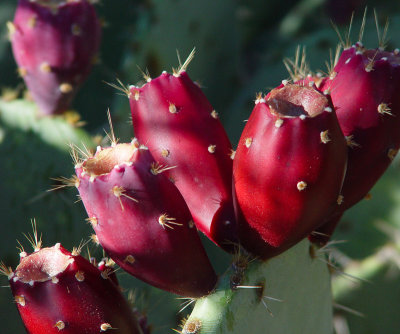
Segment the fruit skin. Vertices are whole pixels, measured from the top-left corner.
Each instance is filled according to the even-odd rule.
[[[364,198],[390,164],[399,149],[400,143],[400,97],[398,93],[400,89],[400,57],[394,53],[377,50],[367,50],[358,44],[343,51],[334,70],[333,79],[327,79],[321,87],[321,90],[329,90],[336,110],[339,123],[344,134],[348,138],[349,149],[348,166],[342,192],[343,202],[340,211],[348,209]]]
[[[19,73],[23,78],[33,98],[37,104],[41,113],[46,115],[61,113],[68,109],[79,87],[88,75],[100,45],[101,31],[100,23],[98,19],[93,5],[88,0],[47,4],[39,1],[19,0],[13,23],[10,27],[10,38],[15,59],[19,69]]]
[[[180,295],[192,297],[201,297],[212,291],[216,283],[217,278],[203,247],[189,211],[180,193],[170,180],[159,170],[149,151],[135,140],[128,144],[119,144],[109,148],[99,148],[95,156],[76,166],[76,174],[79,180],[78,190],[100,244],[114,261],[128,273],[154,286]]]
[[[59,244],[49,248],[44,248],[22,258],[20,264],[9,277],[9,281],[18,309],[27,331],[30,334],[65,333],[73,334],[80,333],[97,333],[111,331],[107,324],[112,327],[112,333],[128,333],[141,334],[137,321],[129,305],[120,292],[118,287],[110,280],[102,277],[102,272],[80,255],[73,255]]]
[[[130,102],[134,132],[139,141],[146,144],[152,154],[162,165],[177,166],[165,173],[172,179],[184,198],[190,210],[197,228],[201,231],[215,243],[225,249],[230,249],[233,242],[237,241],[235,220],[232,197],[232,161],[230,157],[232,148],[226,133],[215,111],[200,88],[189,77],[185,71],[180,71],[172,75],[166,72],[141,87],[130,86]]]
[[[366,50],[362,44],[358,43],[343,51],[330,77],[323,79],[320,87],[322,91],[330,91],[340,126],[348,142],[348,165],[342,191],[343,202],[316,232],[326,234],[310,236],[310,240],[321,245],[325,244],[329,239],[344,212],[367,196],[371,189],[386,170],[398,152],[400,145],[400,96],[400,57],[397,52],[390,52],[379,50]]]
[[[297,243],[320,225],[326,216],[336,207],[345,171],[347,155],[346,143],[337,121],[330,99],[311,87],[287,84],[279,86],[264,98],[259,98],[242,134],[235,156],[233,173],[237,203],[237,212],[243,217],[239,221],[241,243],[245,248],[261,258],[267,258],[277,255]],[[312,116],[307,115],[302,105],[312,111]]]

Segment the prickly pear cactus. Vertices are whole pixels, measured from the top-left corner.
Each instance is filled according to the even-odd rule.
[[[365,296],[373,296],[374,302],[388,302],[387,295],[395,295],[398,276],[398,209],[397,164],[391,168],[387,177],[371,192],[378,195],[377,202],[362,203],[344,214],[335,238],[351,239],[347,246],[332,242],[319,248],[303,238],[318,227],[329,207],[340,205],[343,201],[340,184],[345,164],[333,154],[317,153],[334,142],[341,143],[347,153],[346,141],[340,132],[326,127],[305,130],[312,144],[298,148],[307,136],[290,138],[288,127],[297,122],[301,129],[319,118],[299,112],[296,94],[284,94],[287,81],[274,90],[272,102],[264,90],[288,79],[280,60],[291,54],[301,33],[308,47],[314,69],[319,68],[337,42],[335,33],[316,20],[323,8],[323,1],[255,1],[251,4],[231,0],[194,2],[153,0],[131,3],[121,0],[102,4],[96,9],[115,19],[105,23],[104,62],[96,70],[96,81],[113,81],[116,73],[125,82],[135,83],[140,75],[137,64],[143,69],[145,80],[122,89],[131,99],[133,126],[141,145],[131,142],[132,126],[126,123],[129,105],[115,97],[113,111],[117,111],[115,129],[125,129],[120,142],[112,135],[111,147],[90,151],[94,141],[68,116],[45,118],[37,117],[37,106],[26,100],[0,99],[0,144],[2,183],[1,207],[3,230],[7,231],[0,247],[1,272],[7,276],[13,288],[15,301],[25,319],[32,319],[38,314],[47,321],[25,326],[30,334],[67,332],[164,334],[184,316],[173,303],[173,296],[137,282],[127,275],[116,276],[107,262],[75,260],[77,250],[63,252],[68,261],[62,265],[47,254],[50,248],[35,249],[30,256],[21,247],[19,267],[12,250],[21,233],[29,231],[29,218],[36,218],[39,231],[45,232],[46,243],[62,242],[69,248],[88,236],[90,223],[94,230],[92,250],[104,248],[124,270],[151,284],[182,295],[188,300],[181,307],[195,306],[176,331],[183,334],[250,333],[332,334],[334,326],[337,334],[349,333],[345,325],[350,324],[352,333],[392,333],[396,314],[386,311],[384,331],[375,320],[354,321],[349,314],[360,315],[368,301]],[[198,81],[192,90],[203,89],[211,103],[199,94],[186,103],[189,88],[184,84],[169,95],[167,85],[157,93],[150,91],[161,79],[150,79],[177,62],[180,68],[171,75],[163,73],[160,78],[180,83],[187,66],[176,60],[175,49],[187,54],[195,45],[199,55],[191,68],[190,76]],[[275,110],[270,133],[283,138],[274,149],[265,131],[245,131],[238,141],[257,91],[263,91],[256,98],[256,109],[277,109],[281,103],[288,105],[289,114]],[[97,109],[105,110],[112,100],[90,80],[79,99],[80,111],[86,111],[90,128],[100,131],[104,126]],[[44,310],[36,307],[42,300],[42,288],[59,296],[65,293],[63,279],[71,293],[56,304],[67,303],[72,310],[81,293],[86,295],[88,318],[92,327],[85,328],[85,316],[53,311],[48,303]],[[328,201],[319,192],[311,193],[315,182],[303,178],[327,173],[327,167],[320,173],[306,173],[321,162],[338,165],[331,191]],[[116,290],[120,281],[124,287],[140,286],[139,291],[152,296],[145,316],[135,308],[133,314]],[[23,333],[10,316],[10,292],[0,289],[1,310],[0,319],[6,332]],[[398,111],[398,102],[390,99],[372,103],[371,111],[382,110],[390,129],[377,132],[391,135],[397,121],[389,117]],[[83,157],[74,163],[79,178],[48,180],[73,174],[69,156],[69,142],[79,146]],[[215,287],[216,276],[197,235],[196,227],[211,240],[234,255],[225,254],[209,241],[205,248],[219,278]],[[223,128],[214,124],[219,115],[239,148],[235,157]],[[327,112],[335,119],[335,93],[320,91],[329,101]],[[365,52],[366,61],[386,63],[386,53]],[[235,195],[232,199],[232,159],[243,170],[233,184]],[[64,185],[77,187],[84,203],[76,204],[75,193],[64,191]],[[374,294],[359,280],[355,276],[378,283]],[[146,163],[136,163],[137,150],[147,151]],[[315,92],[319,85],[309,81],[299,90]],[[250,119],[245,128],[261,126],[263,113],[259,120]],[[239,232],[226,233],[228,222],[241,227]],[[299,66],[294,77],[308,74],[308,66]],[[122,305],[122,311],[108,307],[107,299]],[[296,148],[293,155],[282,149],[283,143]],[[8,0],[0,5],[2,15],[11,7]],[[252,244],[254,240],[262,242],[271,252]],[[107,294],[98,294],[97,285],[105,287]],[[61,2],[77,6],[86,0]],[[381,87],[392,84],[385,75]],[[205,106],[204,123],[198,105]],[[379,75],[381,67],[377,65],[371,76]],[[290,177],[289,165],[295,165],[294,176]],[[0,57],[8,50],[0,43]],[[80,35],[76,27],[67,34]],[[53,192],[46,192],[53,184],[57,186]],[[28,27],[36,22],[22,20]],[[290,95],[289,104],[281,96]],[[35,5],[38,1],[19,0]],[[39,1],[52,4],[61,0]],[[191,111],[185,122],[185,109]],[[41,87],[30,85],[31,92]],[[228,209],[218,211],[226,203]],[[377,233],[376,224],[384,233]],[[252,233],[261,233],[253,240]],[[371,97],[375,90],[371,83]]]
[[[304,241],[288,251],[264,263],[257,260],[251,261],[245,256],[235,258],[230,269],[221,277],[216,291],[212,294],[198,300],[190,316],[182,325],[182,334],[200,334],[213,333],[217,334],[262,333],[291,333],[296,334],[311,333],[332,334],[332,299],[330,289],[330,274],[326,265],[319,256],[310,251],[310,245],[308,241]]]

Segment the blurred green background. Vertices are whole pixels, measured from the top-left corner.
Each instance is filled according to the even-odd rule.
[[[73,167],[66,143],[83,141],[89,145],[92,140],[87,134],[104,136],[104,129],[108,129],[106,111],[110,108],[117,137],[128,141],[133,135],[128,100],[103,81],[115,83],[118,77],[124,84],[135,84],[143,79],[137,66],[148,71],[153,77],[178,65],[176,49],[184,59],[195,46],[198,52],[187,70],[192,79],[198,81],[223,121],[234,146],[252,109],[256,93],[267,91],[289,77],[282,61],[285,57],[293,58],[298,44],[306,47],[308,61],[312,70],[326,71],[325,62],[329,60],[329,52],[335,48],[339,40],[330,22],[335,22],[342,34],[347,31],[351,13],[355,11],[351,40],[356,43],[365,5],[369,9],[363,42],[368,48],[376,48],[378,41],[372,9],[377,10],[379,22],[383,29],[386,18],[390,20],[388,50],[400,47],[400,1],[326,0],[204,0],[200,1],[178,0],[103,0],[96,7],[104,22],[103,36],[99,62],[78,94],[73,106],[81,115],[87,132],[75,129],[62,121],[35,120],[33,104],[25,101],[9,102],[16,94],[23,95],[23,81],[18,77],[6,31],[6,22],[12,20],[17,0],[1,0],[0,8],[0,87],[3,91],[0,107],[0,205],[2,240],[0,244],[0,259],[13,266],[17,264],[16,238],[27,245],[21,232],[31,232],[30,219],[35,218],[47,246],[59,241],[69,248],[90,236],[90,227],[84,222],[85,214],[81,203],[74,204],[76,194],[72,189],[46,193],[54,182],[50,178],[72,175]],[[400,199],[400,164],[396,160],[390,169],[372,191],[372,199],[359,204],[346,214],[333,239],[346,241],[335,245],[332,255],[340,270],[334,273],[335,327],[337,334],[400,334]],[[148,316],[155,333],[171,333],[185,313],[178,313],[182,301],[171,295],[149,287],[129,276],[121,274],[121,282],[128,289],[135,289],[137,303]],[[24,333],[23,327],[19,319],[8,288],[0,288],[0,313],[1,333]],[[209,254],[220,274],[230,264],[228,256],[205,240]],[[367,280],[363,281],[341,274],[342,271]],[[6,279],[1,278],[1,285],[7,285]]]

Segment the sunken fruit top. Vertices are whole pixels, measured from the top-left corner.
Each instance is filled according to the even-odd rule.
[[[20,263],[16,269],[15,274],[18,278],[18,279],[24,283],[35,282],[44,282],[50,280],[54,277],[63,272],[73,260],[72,257],[63,252],[58,245],[48,248],[44,248],[26,257],[22,258]]]
[[[269,94],[266,102],[270,108],[270,112],[282,118],[287,118],[298,117],[302,115],[312,117],[314,117],[322,113],[329,104],[329,102],[327,98],[313,88],[305,86],[301,86],[292,84],[288,84],[284,86],[276,88]]]
[[[138,148],[139,148],[139,144],[135,141],[130,144],[119,144],[112,147],[101,149],[99,147],[98,151],[94,157],[88,159],[83,163],[83,167],[87,173],[97,176],[110,173],[115,166],[132,161],[135,159],[134,155]]]

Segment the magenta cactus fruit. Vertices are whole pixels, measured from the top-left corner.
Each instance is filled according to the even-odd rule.
[[[346,143],[338,123],[330,98],[311,87],[286,83],[273,90],[264,98],[259,96],[256,101],[256,105],[246,125],[239,142],[234,161],[233,174],[239,213],[244,217],[238,222],[241,242],[245,248],[263,258],[267,258],[279,254],[305,237],[322,223],[326,215],[334,209],[340,197],[340,191],[345,171],[347,151]]]
[[[330,92],[341,128],[347,140],[349,148],[347,170],[342,192],[343,202],[337,210],[343,212],[364,198],[386,169],[394,158],[398,151],[400,143],[400,56],[395,52],[389,52],[378,50],[367,50],[359,43],[343,51],[331,76],[324,81],[321,90]]]
[[[77,187],[99,242],[111,258],[127,272],[152,285],[183,296],[198,297],[206,295],[214,288],[217,278],[203,247],[189,211],[181,195],[175,186],[162,172],[166,169],[161,165],[156,163],[147,148],[141,146],[135,139],[129,144],[120,144],[104,149],[99,147],[96,154],[76,166],[76,173],[79,180]]]
[[[232,241],[236,241],[236,227],[232,197],[232,161],[230,157],[232,150],[230,142],[217,114],[199,87],[192,81],[184,70],[178,70],[172,75],[166,72],[155,79],[149,79],[147,84],[142,87],[130,87],[130,101],[134,131],[139,141],[145,143],[157,161],[164,165],[177,167],[166,172],[183,196],[190,210],[197,228],[214,242],[223,248],[228,249],[232,246]]]
[[[137,321],[129,305],[121,294],[118,287],[109,279],[102,276],[102,272],[81,256],[70,252],[63,248],[59,243],[52,247],[40,249],[29,255],[22,253],[21,260],[15,271],[9,273],[9,281],[16,304],[28,334],[48,334],[61,332],[66,334],[87,333],[100,333],[104,332],[141,334]]]
[[[94,7],[89,0],[66,1],[62,0],[39,0],[35,1],[25,0],[19,0],[13,24],[9,22],[11,44],[19,73],[23,78],[34,100],[43,114],[51,114],[62,113],[68,109],[79,86],[87,77],[98,50],[100,42],[101,29]]]

